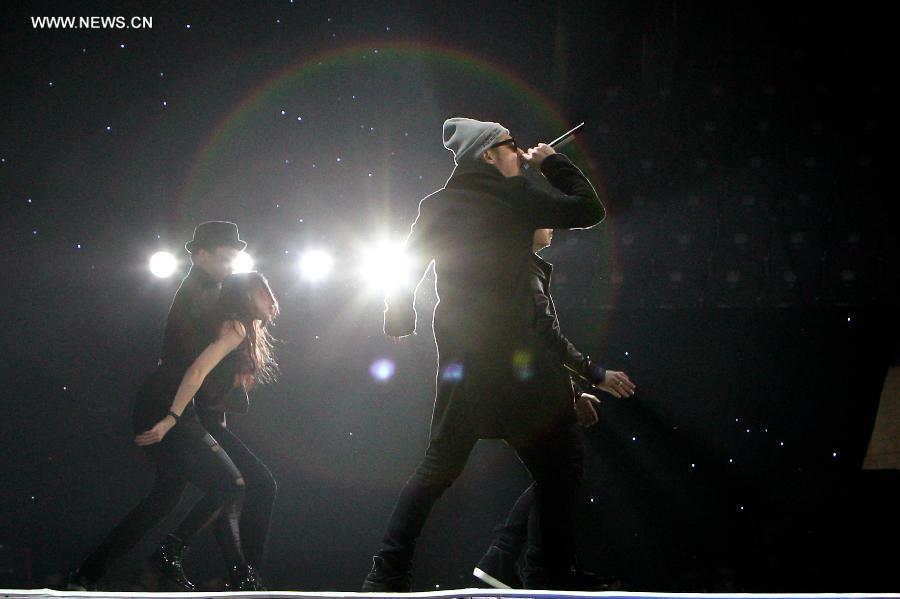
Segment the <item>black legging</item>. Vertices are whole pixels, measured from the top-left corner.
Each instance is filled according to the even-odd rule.
[[[222,446],[205,430],[192,412],[186,412],[179,423],[171,429],[161,443],[146,447],[147,453],[156,466],[156,478],[149,493],[104,539],[78,569],[87,579],[100,580],[113,561],[137,544],[144,535],[177,507],[188,481],[202,490],[204,494],[173,534],[185,543],[210,524],[218,519],[217,536],[226,559],[231,564],[246,565],[241,546],[239,524],[245,484],[242,474]]]
[[[243,505],[240,517],[240,537],[245,556],[248,562],[258,568],[262,565],[266,547],[273,507],[277,492],[277,484],[269,469],[251,452],[237,436],[223,425],[223,418],[221,413],[206,411],[198,408],[197,412],[204,427],[222,446],[240,471],[246,483]],[[215,530],[221,544],[222,525],[217,524]],[[225,543],[230,543],[230,534],[225,530]]]

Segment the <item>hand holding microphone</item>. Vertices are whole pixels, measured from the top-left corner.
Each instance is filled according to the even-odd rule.
[[[556,153],[554,149],[549,145],[541,142],[538,146],[522,152],[521,155],[522,159],[531,167],[540,170],[541,163],[549,156]]]

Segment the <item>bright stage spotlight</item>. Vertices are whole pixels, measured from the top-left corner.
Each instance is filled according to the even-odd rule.
[[[393,361],[387,358],[380,358],[372,363],[370,367],[369,372],[373,379],[379,382],[385,382],[391,379],[396,370],[396,366]]]
[[[329,275],[333,268],[334,264],[334,260],[332,256],[326,252],[321,250],[311,250],[304,253],[301,259],[300,265],[302,276],[306,279],[313,282],[320,281]]]
[[[254,267],[254,261],[251,256],[250,256],[244,252],[239,252],[232,262],[232,271],[235,273],[244,273],[253,271]]]
[[[177,262],[174,256],[168,252],[161,251],[152,255],[149,261],[149,268],[152,274],[159,278],[167,278],[173,274],[177,266]]]
[[[385,292],[399,285],[409,284],[410,274],[410,262],[400,245],[383,244],[365,252],[362,257],[360,274],[366,280],[372,288]]]

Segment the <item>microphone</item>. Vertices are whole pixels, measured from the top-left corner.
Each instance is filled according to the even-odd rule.
[[[549,143],[548,145],[555,148],[558,146],[562,146],[568,143],[573,138],[574,134],[583,128],[586,122],[582,122],[568,131],[558,137]]]

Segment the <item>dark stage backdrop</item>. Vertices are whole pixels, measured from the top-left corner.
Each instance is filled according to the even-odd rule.
[[[889,574],[874,541],[896,533],[896,475],[860,472],[884,376],[894,348],[897,315],[885,310],[644,310],[580,311],[562,301],[561,312],[572,340],[614,366],[628,371],[640,392],[630,400],[604,399],[601,424],[583,435],[588,458],[581,536],[585,565],[619,574],[642,589],[831,589],[876,590]],[[250,416],[232,418],[232,425],[272,469],[281,485],[267,567],[274,588],[354,590],[363,575],[399,489],[425,449],[435,353],[428,326],[416,337],[396,346],[380,340],[375,309],[368,324],[350,335],[315,337],[316,320],[285,317],[281,325],[283,377],[275,386],[257,392]],[[138,318],[109,314],[85,303],[65,335],[85,342],[60,344],[52,329],[25,344],[9,368],[19,373],[8,386],[4,417],[14,436],[6,442],[2,493],[4,545],[31,551],[34,585],[74,564],[147,490],[151,477],[128,433],[131,395],[140,376],[152,367],[157,348],[150,332],[159,328],[167,295],[160,288]],[[417,589],[469,586],[469,574],[497,523],[529,480],[509,449],[497,441],[483,441],[463,476],[437,507],[423,535],[416,572]],[[192,573],[205,579],[218,575],[218,558],[212,539],[202,539],[189,563]],[[110,579],[130,583],[162,529],[112,572]],[[377,385],[368,377],[369,355],[392,357],[399,369],[392,381]],[[63,390],[42,371],[69,373],[73,382]],[[125,303],[134,292],[119,290],[106,297]],[[53,307],[55,298],[34,297],[37,306]],[[103,356],[117,356],[115,369],[102,365]]]
[[[165,313],[187,265],[182,246],[202,219],[236,220],[259,270],[269,276],[284,309],[275,331],[283,373],[278,383],[255,393],[251,413],[231,424],[272,469],[281,485],[265,572],[270,588],[357,590],[397,494],[426,447],[436,355],[426,319],[419,336],[394,346],[381,336],[381,302],[355,273],[359,250],[379,238],[403,239],[420,198],[444,184],[453,164],[440,143],[440,123],[457,114],[502,122],[526,145],[551,138],[582,119],[589,124],[569,152],[598,185],[609,211],[607,220],[591,231],[557,235],[548,251],[563,331],[601,362],[629,373],[640,393],[629,402],[604,401],[601,425],[585,433],[588,462],[581,534],[585,567],[624,577],[632,589],[674,590],[881,591],[900,587],[878,542],[897,535],[897,471],[860,472],[886,369],[897,353],[900,268],[892,120],[893,22],[874,6],[662,0],[385,3],[288,1],[230,3],[14,3],[2,13],[0,121],[0,313],[0,586],[53,586],[149,488],[151,473],[130,436],[133,392],[157,361]],[[416,566],[416,589],[471,585],[470,571],[500,519],[528,481],[503,443],[484,442],[427,525]],[[153,29],[41,29],[30,16],[114,16],[153,16]],[[299,277],[298,258],[310,247],[326,248],[338,259],[335,275],[316,286]],[[126,589],[139,578],[141,562],[178,513],[111,572],[108,585]],[[221,574],[217,548],[204,536],[190,554],[188,572],[204,583]],[[146,262],[158,250],[177,252],[181,268],[172,279],[153,279]],[[376,383],[369,370],[377,358],[392,358],[397,370],[388,382]],[[419,313],[427,315],[436,298],[425,283]]]

